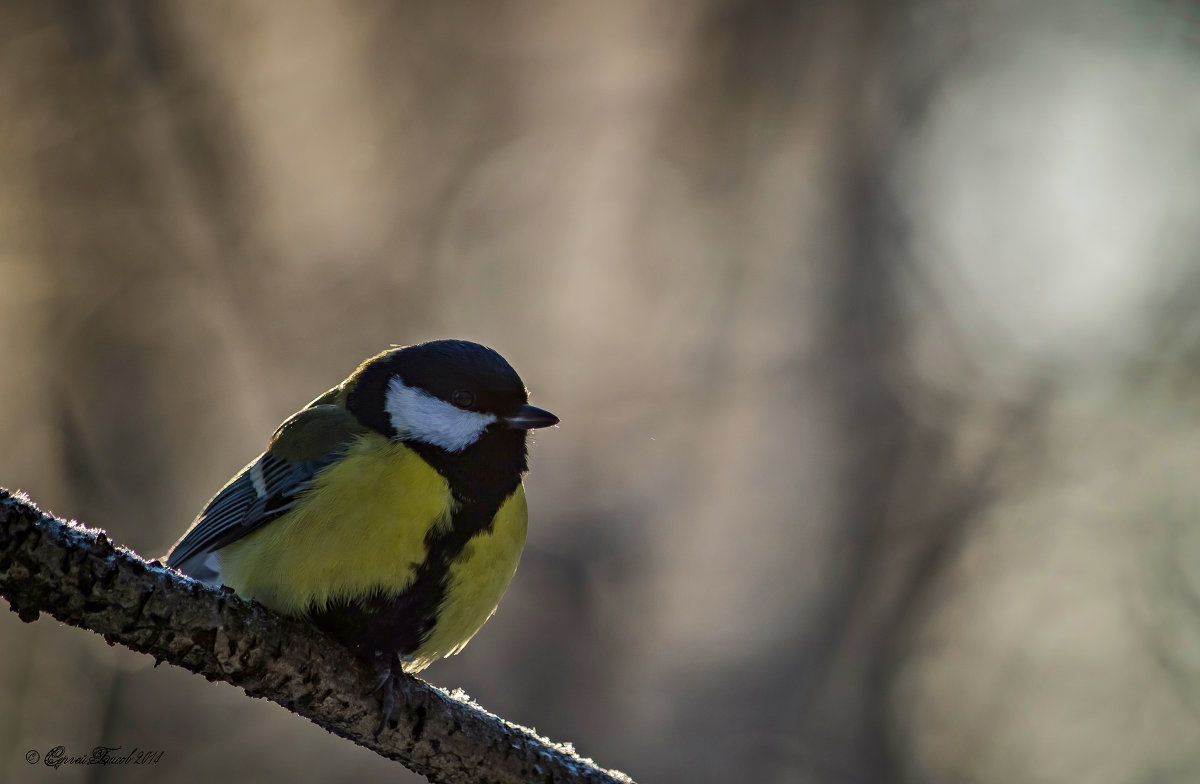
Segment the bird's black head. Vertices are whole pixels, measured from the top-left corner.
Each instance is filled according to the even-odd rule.
[[[527,404],[527,392],[518,374],[498,352],[479,344],[460,340],[440,340],[386,351],[366,361],[347,382],[348,388],[347,407],[365,425],[398,440],[426,444],[452,454],[469,448],[487,433],[505,430],[518,432],[523,445],[525,430],[557,424],[556,416]]]
[[[408,387],[420,390],[462,410],[494,414],[499,417],[513,413],[527,402],[527,392],[519,375],[497,351],[476,343],[459,340],[438,340],[391,351],[390,371]]]

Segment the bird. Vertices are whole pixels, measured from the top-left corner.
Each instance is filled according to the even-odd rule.
[[[393,688],[400,673],[417,673],[438,659],[460,652],[493,613],[515,573],[526,538],[528,509],[522,479],[528,468],[528,430],[558,425],[558,416],[532,405],[520,376],[496,350],[466,340],[438,340],[386,350],[363,361],[349,377],[282,422],[263,451],[217,492],[166,556],[166,565],[210,585],[223,585],[282,614],[306,618],[374,667],[382,695],[382,718],[375,737],[387,726],[394,704]]]

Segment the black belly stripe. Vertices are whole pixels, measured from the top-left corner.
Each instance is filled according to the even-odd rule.
[[[311,621],[360,655],[369,658],[377,651],[407,654],[416,651],[429,636],[436,622],[436,615],[448,588],[451,564],[460,556],[470,539],[482,532],[490,531],[499,504],[484,505],[473,503],[462,506],[453,516],[450,528],[439,536],[432,532],[426,539],[427,556],[417,569],[415,579],[401,595],[389,598],[377,594],[365,600],[353,600],[331,603],[323,611],[310,614]]]
[[[460,506],[453,514],[448,530],[430,531],[425,540],[426,558],[418,567],[413,581],[402,594],[389,598],[380,594],[328,604],[323,611],[309,613],[313,622],[364,658],[373,658],[376,652],[412,654],[428,639],[436,623],[437,614],[449,588],[450,567],[461,555],[468,542],[481,533],[492,530],[494,518],[500,507],[518,486],[526,465],[525,435],[523,431],[490,430],[474,445],[459,453],[450,453],[427,444],[413,443],[408,444],[445,478]]]

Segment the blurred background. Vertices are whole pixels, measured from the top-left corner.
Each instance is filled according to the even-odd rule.
[[[0,482],[151,557],[163,554],[215,490],[263,447],[276,424],[388,344],[461,336],[498,348],[563,425],[537,434],[532,449],[530,545],[502,607],[464,653],[422,674],[643,782],[911,782],[1143,784],[1200,781],[1200,5],[1192,2],[947,0],[387,3],[381,2],[9,2],[0,4],[0,420]],[[45,619],[29,626],[3,610],[0,628],[0,780],[95,782],[420,779],[274,706]],[[27,749],[85,753],[97,744],[166,751],[157,768],[28,766]]]

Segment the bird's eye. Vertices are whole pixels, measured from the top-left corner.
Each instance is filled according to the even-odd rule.
[[[475,402],[475,397],[470,391],[464,390],[458,390],[452,394],[451,402],[457,407],[466,409],[472,407]]]

